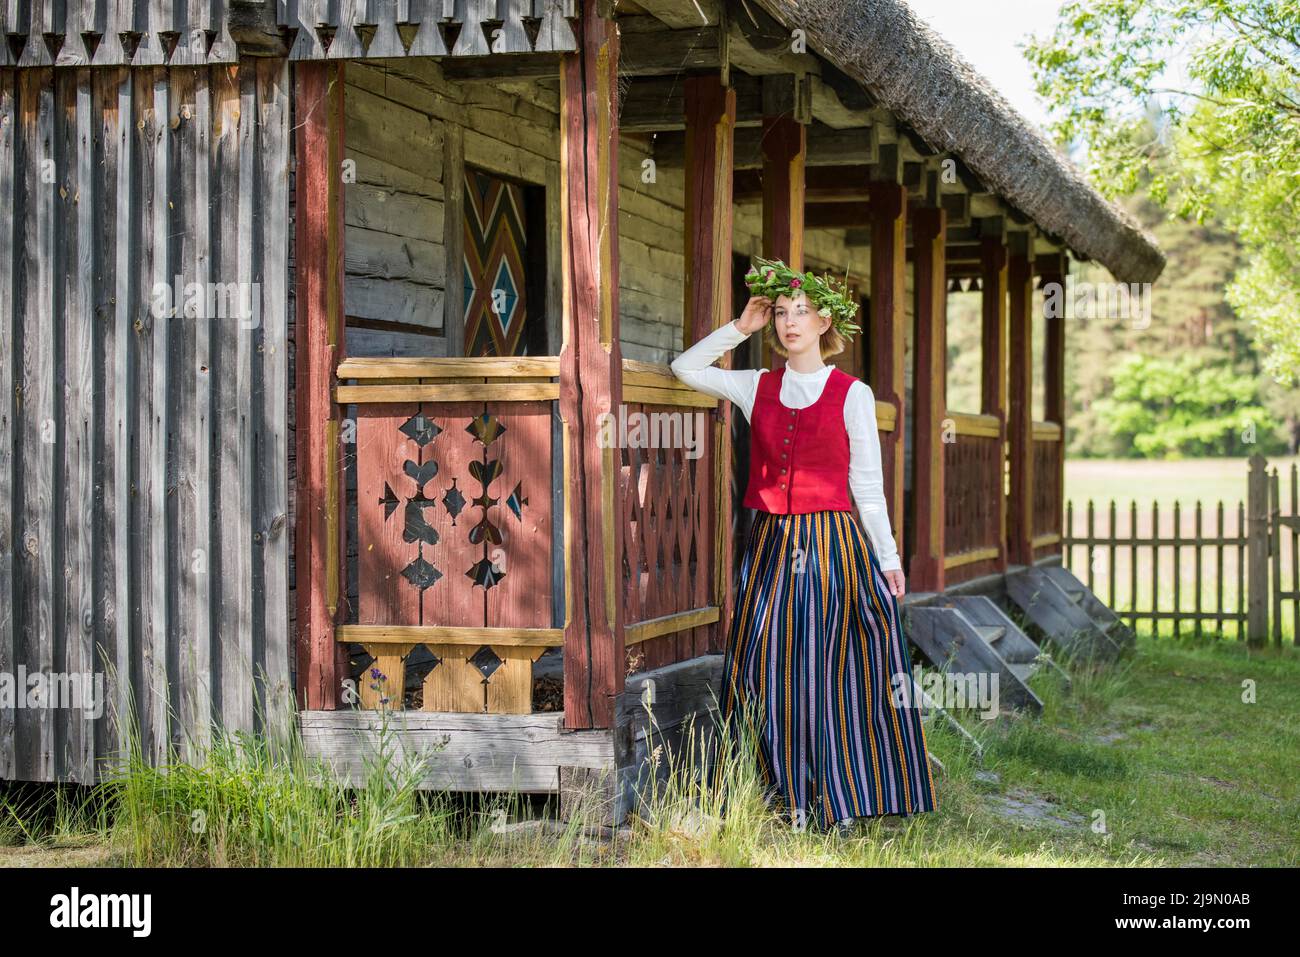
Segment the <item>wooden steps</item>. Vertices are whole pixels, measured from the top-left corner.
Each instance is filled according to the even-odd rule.
[[[1059,565],[1045,565],[1040,568],[1063,590],[1069,598],[1085,611],[1107,636],[1121,646],[1131,649],[1135,647],[1136,639],[1132,629],[1069,570]]]
[[[1068,678],[988,597],[976,595],[941,596],[933,603],[913,606],[908,609],[908,634],[934,666],[951,674],[986,675],[996,682],[999,710],[1025,709],[1039,715],[1043,703],[1029,686],[1029,679],[1043,667],[1051,667],[1068,682]]]
[[[1074,585],[1067,591],[1063,584],[1069,584],[1060,574],[1047,571],[1053,566],[1068,575],[1059,565],[1009,568],[1005,578],[1007,596],[1045,640],[1057,645],[1070,656],[1084,660],[1115,660],[1129,643],[1123,633],[1115,630],[1115,621],[1095,619],[1079,590],[1088,591],[1071,576]]]

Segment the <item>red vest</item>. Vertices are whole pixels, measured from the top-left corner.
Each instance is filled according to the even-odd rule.
[[[824,510],[851,510],[848,476],[850,445],[844,422],[844,405],[848,389],[857,379],[834,366],[817,401],[805,409],[789,409],[779,401],[785,368],[761,374],[750,419],[750,473],[743,506],[777,514],[798,514]]]

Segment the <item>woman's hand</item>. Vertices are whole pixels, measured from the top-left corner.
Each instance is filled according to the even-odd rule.
[[[891,593],[896,597],[902,597],[905,592],[905,580],[903,571],[900,569],[895,569],[882,572],[883,573],[890,587]]]
[[[766,296],[753,296],[748,301],[741,315],[735,322],[737,329],[747,335],[762,329],[774,316],[774,302]]]

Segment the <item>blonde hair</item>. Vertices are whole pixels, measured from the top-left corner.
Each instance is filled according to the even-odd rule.
[[[821,356],[824,359],[840,354],[847,346],[848,342],[831,321],[825,331],[821,334],[819,343]],[[775,331],[775,319],[763,327],[764,341],[771,350],[782,357],[788,357],[788,353]]]

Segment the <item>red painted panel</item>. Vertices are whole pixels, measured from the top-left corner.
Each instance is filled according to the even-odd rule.
[[[486,593],[486,622],[492,627],[550,627],[552,623],[553,590],[551,576],[552,534],[551,494],[552,482],[551,437],[551,404],[541,403],[510,403],[499,416],[505,431],[489,451],[501,461],[501,474],[490,488],[498,504],[492,509],[493,519],[503,541],[487,550],[505,568],[505,575]]]
[[[425,592],[422,604],[422,623],[428,625],[481,627],[486,623],[483,589],[474,587],[468,572],[482,556],[482,548],[471,544],[470,532],[481,517],[481,510],[473,507],[473,500],[481,495],[481,486],[471,475],[470,462],[481,458],[481,446],[468,429],[472,421],[484,411],[482,401],[444,404],[425,403],[421,408],[440,430],[431,446],[439,471],[429,486],[428,496],[437,500],[432,522],[438,536],[435,564],[443,576],[435,586]]]
[[[357,430],[359,624],[550,627],[553,597],[551,583],[551,413],[549,402],[503,404],[500,415],[480,403],[359,405]]]
[[[358,619],[359,624],[419,624],[419,591],[401,574],[413,561],[419,560],[427,547],[419,541],[405,540],[406,513],[416,484],[403,470],[407,460],[418,466],[425,459],[426,449],[400,428],[420,412],[418,404],[358,405],[357,441]]]

